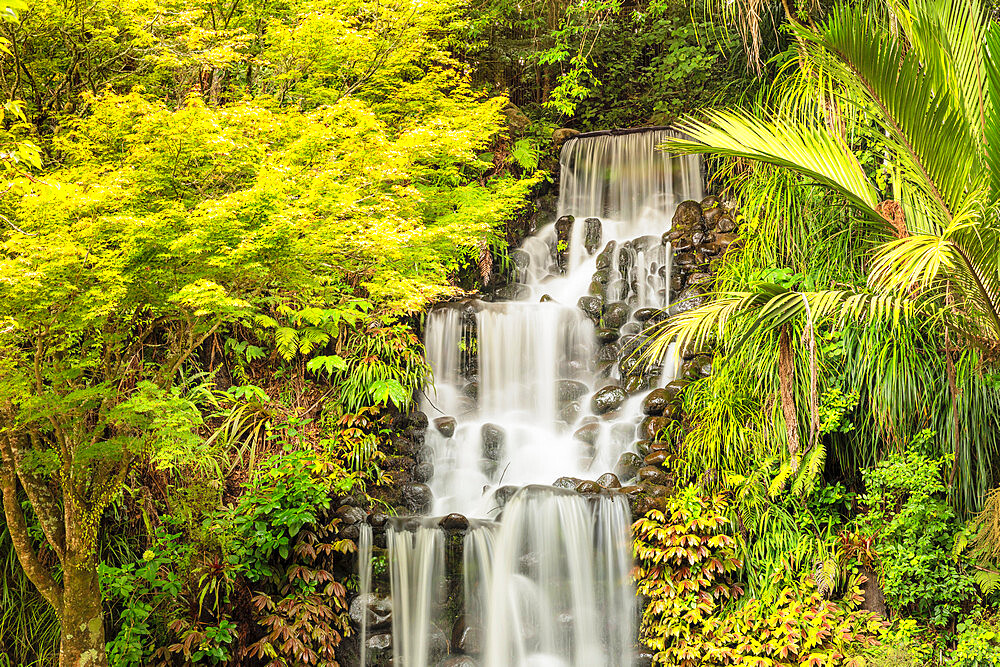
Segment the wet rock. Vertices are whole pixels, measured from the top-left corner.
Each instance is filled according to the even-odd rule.
[[[579,484],[581,484],[584,480],[577,478],[565,476],[558,479],[552,484],[553,487],[561,489],[575,490]]]
[[[620,329],[621,335],[634,335],[640,333],[642,329],[642,325],[638,323],[634,322],[626,322]]]
[[[387,651],[392,647],[392,632],[381,633],[369,634],[366,640],[366,645],[369,652],[369,658],[374,657],[371,653]]]
[[[596,322],[600,319],[602,313],[603,303],[602,297],[590,295],[591,296],[584,296],[579,299],[577,304],[579,308],[593,320]]]
[[[696,285],[690,285],[681,292],[676,302],[670,306],[669,313],[673,315],[691,310],[697,308],[706,303],[707,299],[705,290]]]
[[[627,394],[631,395],[635,393],[649,388],[650,378],[644,375],[630,375],[625,379],[623,387]]]
[[[642,487],[635,485],[628,485],[630,486],[625,486],[620,489],[621,493],[629,497],[635,497],[643,493]]]
[[[439,526],[447,530],[466,530],[469,526],[469,522],[468,518],[461,514],[457,513],[452,513],[443,517],[439,522]]]
[[[707,287],[714,281],[714,276],[710,273],[702,272],[690,274],[687,278],[687,284],[692,286]]]
[[[572,128],[560,128],[553,131],[552,138],[553,147],[558,148],[566,141],[580,134],[580,131]]]
[[[638,440],[633,443],[632,448],[642,456],[646,456],[649,452],[653,443],[652,441],[648,440]]]
[[[643,462],[647,465],[661,466],[669,460],[671,459],[670,453],[666,451],[652,451],[644,457]]]
[[[607,285],[610,280],[611,276],[610,269],[599,269],[592,274],[592,281],[597,282],[603,285]]]
[[[685,383],[677,381],[674,381],[667,384],[663,389],[667,395],[668,401],[672,404],[676,403],[679,399],[680,394],[685,387]]]
[[[410,413],[407,418],[407,425],[410,429],[410,430],[415,432],[426,428],[428,424],[428,416],[423,412],[418,410]]]
[[[616,241],[610,241],[596,258],[596,267],[598,270],[610,268],[612,261],[611,261],[616,248]]]
[[[360,531],[359,524],[341,526],[338,532],[338,539],[340,539],[357,542],[360,536]]]
[[[493,493],[493,498],[499,508],[503,508],[516,493],[519,489],[518,487],[508,485],[497,488]]]
[[[416,465],[413,470],[413,477],[414,481],[424,483],[429,482],[434,473],[434,465],[428,461]]]
[[[498,289],[495,293],[495,300],[500,301],[522,301],[530,296],[531,292],[530,288],[525,285],[518,283],[513,283]]]
[[[652,416],[648,416],[642,420],[637,430],[637,436],[641,439],[653,441],[666,439],[667,430],[671,424],[670,420],[664,417]]]
[[[676,266],[683,270],[689,271],[698,263],[694,252],[679,252],[675,255],[674,262],[675,266]]]
[[[460,615],[456,620],[452,629],[452,650],[467,654],[479,654],[482,649],[482,637],[480,629],[474,625],[470,626],[467,622],[465,615]],[[457,667],[466,665],[468,663],[457,663],[451,667]],[[459,656],[467,659],[467,656]]]
[[[712,358],[704,354],[694,356],[690,363],[692,369],[696,372],[698,377],[708,377],[712,371]]]
[[[560,401],[575,401],[588,393],[589,389],[585,383],[571,379],[563,379],[557,381],[557,396]]]
[[[723,214],[723,210],[717,206],[709,207],[703,207],[703,215],[706,227],[710,229],[714,229],[717,228],[719,218]]]
[[[645,252],[661,245],[662,243],[661,237],[653,235],[646,235],[632,240],[631,242],[632,246],[636,252]]]
[[[560,420],[567,425],[574,424],[579,417],[582,410],[579,402],[574,401],[566,404],[559,411],[558,415]]]
[[[479,382],[473,381],[465,384],[462,388],[462,393],[469,398],[473,400],[477,400],[478,396],[479,386]]]
[[[494,424],[488,423],[481,426],[481,437],[483,452],[483,456],[490,461],[497,462],[502,458],[506,435],[505,431],[500,427]]]
[[[389,519],[388,514],[380,512],[375,512],[367,516],[367,523],[377,530],[385,527]]]
[[[720,233],[716,235],[715,243],[719,244],[723,251],[727,249],[733,243],[737,240],[737,235],[734,233],[721,233],[721,230]]]
[[[593,255],[600,245],[602,238],[602,228],[601,221],[597,218],[590,217],[584,220],[584,246],[588,254]]]
[[[619,301],[610,303],[603,307],[603,322],[606,327],[617,329],[621,327],[627,322],[629,315],[629,307],[624,303]]]
[[[541,303],[546,303],[554,301],[554,299],[548,294],[543,294],[539,299],[540,304]]]
[[[644,399],[642,405],[642,410],[645,415],[658,416],[663,414],[670,402],[670,397],[668,393],[665,389],[659,388],[650,392]]]
[[[597,329],[595,333],[599,342],[603,344],[612,343],[618,340],[620,336],[619,331],[615,328],[602,327]]]
[[[360,627],[363,622],[367,622],[369,630],[387,627],[391,622],[392,605],[391,598],[381,598],[373,593],[356,596],[349,606],[349,615],[355,626]]]
[[[575,439],[594,446],[600,434],[601,429],[599,423],[591,423],[578,428],[573,435]]]
[[[575,218],[571,215],[566,215],[561,217],[556,221],[554,226],[558,237],[561,240],[568,241],[570,237],[572,228],[575,222]]]
[[[727,214],[722,214],[717,221],[717,228],[720,233],[729,233],[734,232],[737,228],[735,221],[731,215]]]
[[[434,452],[432,448],[428,446],[421,446],[416,453],[415,458],[416,463],[432,462],[434,457]]]
[[[671,440],[666,440],[656,441],[649,443],[649,452],[664,451],[670,452],[674,449],[675,443]]]
[[[642,465],[642,459],[637,454],[630,452],[626,452],[620,456],[615,468],[615,474],[621,479],[629,480],[635,477]]]
[[[576,488],[576,492],[583,494],[595,494],[600,493],[603,489],[599,483],[592,481],[582,481]]]
[[[720,201],[718,197],[714,195],[709,195],[701,200],[701,205],[703,209],[707,209],[719,206],[720,205]]]
[[[591,407],[593,412],[597,414],[604,414],[618,409],[627,397],[626,392],[620,386],[614,385],[609,385],[597,391],[594,395],[591,401]]]
[[[444,416],[435,419],[433,423],[437,431],[446,438],[449,438],[453,436],[457,425],[456,418],[449,416]]]
[[[667,313],[658,308],[647,307],[638,310],[632,315],[638,322],[655,322],[663,320],[667,317]]]
[[[403,501],[406,507],[412,512],[416,514],[422,514],[429,510],[433,499],[433,495],[429,487],[423,483],[408,483],[402,487],[401,492]]]
[[[680,203],[677,208],[673,217],[673,229],[690,229],[701,228],[703,212],[700,204],[695,201],[688,200]]]
[[[336,515],[341,519],[341,523],[345,525],[354,525],[365,521],[367,514],[364,510],[356,506],[342,505],[336,509]]]
[[[601,297],[602,301],[605,294],[605,285],[594,279],[591,283],[588,289],[588,295],[595,297]]]
[[[619,355],[619,347],[615,344],[607,344],[600,347],[597,354],[597,361],[610,362],[616,362]]]
[[[517,272],[523,275],[530,265],[531,256],[524,250],[519,248],[511,251],[510,256],[512,262]]]
[[[609,472],[600,476],[597,480],[597,484],[606,489],[621,489],[621,484],[619,478],[614,474]]]
[[[639,479],[643,482],[648,482],[655,485],[666,487],[672,484],[672,478],[669,473],[658,466],[650,466],[641,467],[638,472]]]

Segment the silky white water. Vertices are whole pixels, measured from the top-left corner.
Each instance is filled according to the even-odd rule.
[[[698,156],[673,157],[654,148],[671,133],[663,130],[613,136],[607,135],[570,139],[561,152],[559,216],[575,216],[573,226],[549,224],[524,241],[515,258],[523,300],[504,302],[471,301],[438,307],[427,315],[425,345],[435,381],[420,405],[431,421],[424,440],[432,466],[433,515],[456,513],[500,522],[474,522],[464,536],[462,605],[466,623],[478,625],[483,640],[477,663],[485,667],[624,667],[630,664],[635,637],[628,506],[622,495],[588,496],[550,487],[561,476],[591,480],[614,469],[620,456],[633,448],[641,394],[634,395],[617,411],[598,416],[591,412],[591,398],[598,389],[621,382],[614,342],[602,346],[597,336],[610,340],[619,334],[596,325],[577,302],[600,287],[605,315],[616,306],[637,333],[642,325],[631,318],[638,309],[669,306],[672,250],[664,238],[677,203],[704,196]],[[444,572],[444,532],[428,520],[415,527],[394,524],[388,535],[393,602],[394,664],[421,667],[433,664],[428,637],[450,633],[435,616]],[[669,353],[658,377],[650,378],[645,386],[662,386],[676,374],[677,356]],[[437,430],[435,419],[455,418],[454,434]],[[573,433],[588,424],[596,434],[588,440]]]

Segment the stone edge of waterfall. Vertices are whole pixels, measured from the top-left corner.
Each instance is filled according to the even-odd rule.
[[[603,130],[599,130],[583,133],[570,137],[565,140],[567,142],[578,139],[602,136],[620,136],[648,132],[668,130],[671,131],[677,131],[675,127],[671,126],[649,126],[645,127]]]

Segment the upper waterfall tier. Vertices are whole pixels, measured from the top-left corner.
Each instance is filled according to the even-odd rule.
[[[622,361],[638,343],[650,308],[665,309],[671,301],[671,248],[665,237],[678,202],[703,197],[700,159],[696,156],[672,156],[656,149],[672,132],[656,131],[568,140],[561,152],[559,218],[525,241],[513,255],[518,268],[518,283],[507,289],[517,300],[489,303],[477,301],[446,305],[429,313],[425,342],[435,381],[421,406],[435,424],[428,432],[420,467],[434,497],[433,512],[485,517],[495,513],[514,489],[531,484],[551,484],[561,476],[592,478],[615,469],[616,463],[634,444],[639,411],[623,405],[626,394]],[[672,374],[669,368],[652,370],[634,389],[664,383]]]

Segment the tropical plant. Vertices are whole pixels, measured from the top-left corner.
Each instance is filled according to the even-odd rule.
[[[970,350],[980,362],[992,362],[1000,351],[1000,256],[994,251],[1000,238],[999,189],[1000,119],[995,100],[1000,94],[1000,78],[993,54],[1000,45],[1000,29],[978,3],[917,0],[907,8],[893,5],[896,30],[862,6],[846,5],[835,8],[821,25],[790,25],[799,43],[796,64],[781,91],[756,112],[714,111],[679,124],[689,138],[669,140],[664,146],[673,152],[709,154],[786,169],[827,192],[830,204],[838,202],[845,218],[863,223],[878,241],[866,273],[866,288],[846,288],[835,282],[788,284],[765,279],[745,282],[742,290],[717,294],[708,304],[676,315],[662,324],[648,352],[659,357],[675,339],[682,347],[701,348],[718,338],[729,342],[728,355],[774,331],[780,394],[790,462],[810,451],[820,428],[817,348],[828,330],[857,322],[899,330],[943,330],[943,353],[950,392],[948,409],[956,470],[982,469],[986,474],[957,477],[959,503],[973,510],[991,478],[988,464],[994,448],[960,432],[973,427],[963,419],[955,360],[960,350]],[[794,371],[795,340],[809,363],[797,390]],[[808,444],[801,444],[799,412],[806,414]],[[879,156],[878,179],[872,172],[871,154]]]

